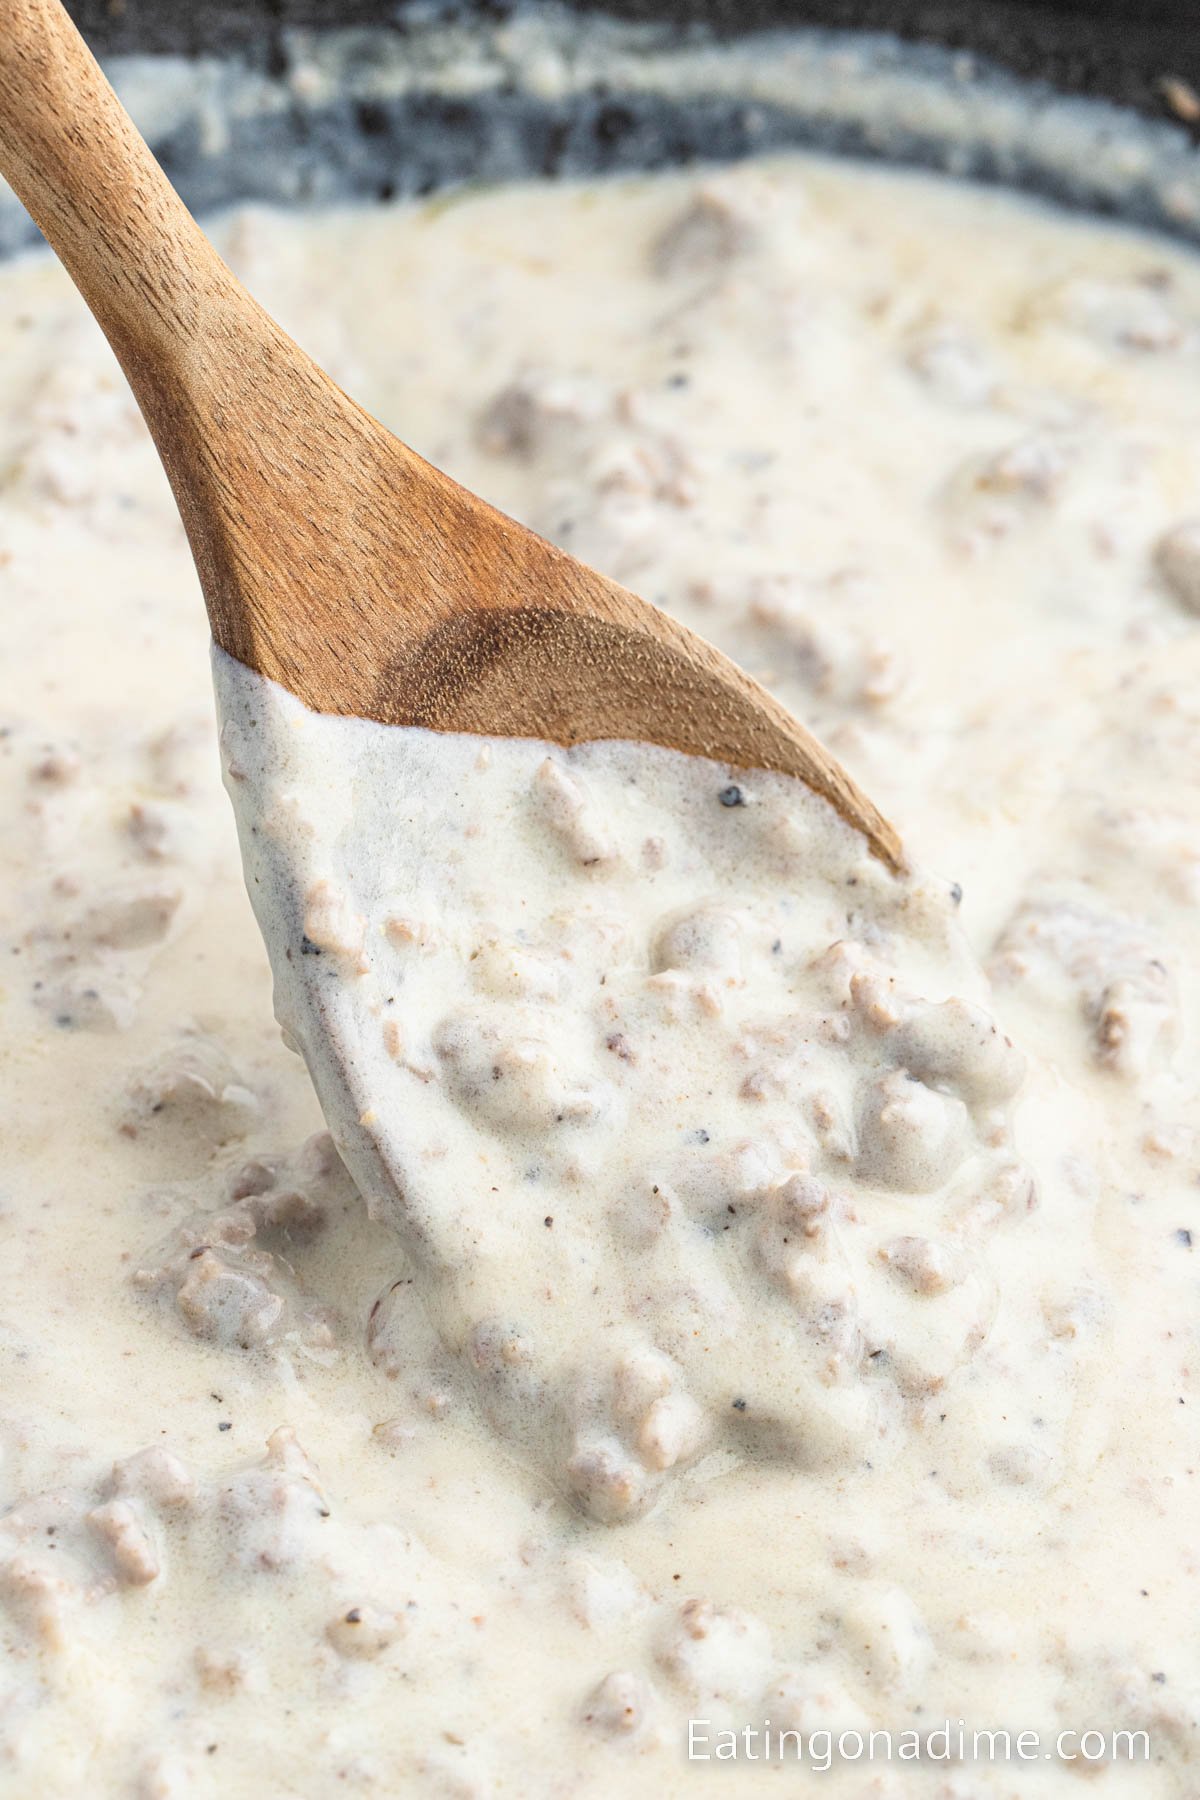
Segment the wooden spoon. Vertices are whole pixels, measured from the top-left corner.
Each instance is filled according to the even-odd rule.
[[[69,271],[117,354],[157,445],[186,527],[217,644],[244,664],[281,684],[314,710],[440,730],[574,742],[602,739],[646,740],[731,766],[787,772],[828,800],[893,871],[904,865],[899,836],[819,742],[730,660],[668,616],[518,525],[421,459],[340,391],[240,286],[186,211],[58,0],[0,0],[0,168]]]

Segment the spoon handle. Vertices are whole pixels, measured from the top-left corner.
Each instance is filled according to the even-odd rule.
[[[287,627],[279,618],[251,619],[248,578],[267,524],[281,543],[289,541],[285,507],[311,512],[312,480],[268,480],[304,435],[293,429],[284,395],[318,401],[332,386],[241,286],[181,202],[59,0],[0,0],[0,173],[5,176],[60,258],[117,354],[164,463],[190,541],[215,639],[233,654],[253,663],[253,641]],[[316,471],[328,465],[317,449],[309,460]]]
[[[0,9],[0,169],[54,248],[113,346],[142,401],[147,361],[177,358],[179,344],[194,338],[212,301],[229,300],[234,281],[182,203],[131,120],[59,0],[5,0]]]

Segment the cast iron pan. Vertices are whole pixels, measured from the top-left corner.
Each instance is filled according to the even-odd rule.
[[[189,205],[199,213],[235,200],[290,204],[425,193],[466,182],[640,170],[803,145],[834,153],[887,158],[1026,189],[1065,204],[1113,214],[1200,241],[1200,0],[727,0],[363,0],[66,0]],[[534,14],[571,78],[559,87],[531,78],[528,23]],[[34,229],[8,196],[0,195],[0,253],[30,242]],[[643,71],[681,52],[699,72],[685,96]],[[744,72],[765,33],[759,67],[775,76],[803,61],[808,80],[763,87]],[[895,73],[914,74],[937,99],[931,109],[895,102]],[[490,72],[483,83],[455,84],[465,60]],[[1061,155],[1064,108],[1072,154]],[[938,117],[950,95],[953,122]]]
[[[978,53],[1020,76],[1042,79],[1063,92],[1106,98],[1156,116],[1172,115],[1163,79],[1175,76],[1200,90],[1200,4],[1195,0],[604,0],[573,0],[574,11],[600,11],[623,19],[706,28],[725,36],[791,25],[893,33],[903,39]],[[285,27],[385,26],[401,32],[418,7],[407,0],[68,0],[69,9],[96,48],[106,54],[155,53],[240,53],[267,63],[280,57],[281,33]],[[447,18],[496,20],[516,10],[512,0],[464,0],[434,8],[419,0],[423,18],[435,10]]]

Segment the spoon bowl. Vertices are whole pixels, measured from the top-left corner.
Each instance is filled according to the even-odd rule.
[[[903,868],[903,850],[896,832],[823,746],[763,689],[716,649],[660,611],[504,515],[426,462],[343,393],[242,288],[182,205],[58,0],[8,0],[0,44],[0,169],[57,252],[113,346],[154,437],[187,530],[216,643],[246,666],[278,682],[313,710],[444,731],[553,741],[642,740],[743,770],[757,768],[796,776],[836,808],[890,869]]]

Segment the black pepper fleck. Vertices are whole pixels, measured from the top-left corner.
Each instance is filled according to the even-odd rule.
[[[722,806],[729,808],[740,807],[745,803],[742,790],[737,785],[731,784],[720,790],[718,797]]]

